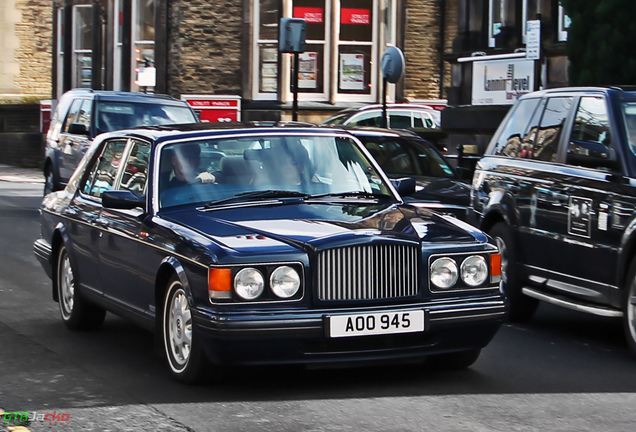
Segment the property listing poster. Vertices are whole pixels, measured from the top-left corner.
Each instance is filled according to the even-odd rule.
[[[364,90],[364,54],[360,54],[340,53],[340,73],[339,86],[341,90]]]
[[[317,82],[318,68],[317,64],[318,60],[318,52],[305,52],[299,54],[299,66],[298,87],[305,89],[317,89]]]

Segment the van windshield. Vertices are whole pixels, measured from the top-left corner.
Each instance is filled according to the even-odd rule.
[[[96,107],[96,134],[129,128],[142,126],[163,125],[169,124],[192,123],[197,121],[191,110],[185,106],[164,105],[153,103],[121,102],[116,101],[99,101]]]

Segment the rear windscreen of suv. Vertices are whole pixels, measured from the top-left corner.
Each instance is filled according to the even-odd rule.
[[[98,101],[96,104],[96,111],[95,115],[96,123],[96,132],[100,133],[140,126],[170,124],[188,123],[197,122],[191,111],[188,107],[179,106],[163,105],[150,103]]]

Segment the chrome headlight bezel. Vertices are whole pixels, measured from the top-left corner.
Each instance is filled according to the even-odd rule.
[[[452,289],[456,284],[459,277],[459,269],[455,260],[449,257],[440,257],[432,262],[430,266],[430,283],[441,290],[445,290]]]
[[[261,303],[294,302],[304,298],[305,283],[304,266],[302,262],[286,261],[271,263],[249,263],[224,265],[216,264],[208,267],[208,297],[211,303],[216,304],[230,303],[234,304],[249,303]],[[296,278],[292,275],[296,274],[298,279],[298,287],[287,291],[277,286],[280,272],[290,273],[293,281]],[[258,286],[248,289],[247,285],[254,283]]]
[[[499,256],[496,250],[491,251],[441,254],[434,254],[430,256],[428,261],[429,281],[429,288],[432,293],[443,293],[457,291],[466,291],[484,289],[499,289],[500,273],[498,270],[493,274],[493,262],[492,257]],[[457,267],[457,277],[452,285],[440,286],[433,281],[434,270],[434,266],[440,266],[449,261],[454,262]],[[474,279],[475,265],[478,265],[478,271],[480,275],[476,280]]]

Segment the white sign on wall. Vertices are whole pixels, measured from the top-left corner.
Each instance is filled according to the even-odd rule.
[[[472,90],[472,105],[497,105],[512,104],[522,95],[534,91],[535,73],[535,62],[522,58],[520,59],[512,59],[481,61],[473,61]]]
[[[526,37],[526,58],[530,60],[540,60],[540,46],[541,40],[540,36],[541,20],[531,20],[527,22]]]

